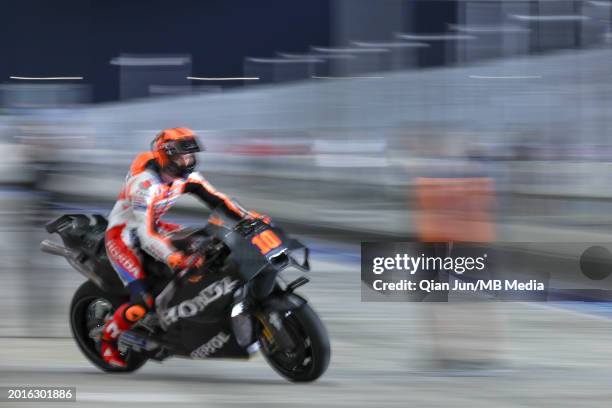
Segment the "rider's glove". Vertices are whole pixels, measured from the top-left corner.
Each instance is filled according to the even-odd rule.
[[[205,259],[202,255],[198,254],[185,255],[184,253],[178,251],[168,256],[167,260],[167,264],[175,271],[190,268],[197,268],[201,267],[204,263]]]

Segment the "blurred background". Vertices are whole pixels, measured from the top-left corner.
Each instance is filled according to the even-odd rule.
[[[610,402],[612,311],[607,303],[490,304],[486,302],[434,304],[360,302],[359,245],[361,241],[426,239],[432,231],[454,229],[445,236],[468,241],[472,233],[493,246],[512,246],[513,242],[549,242],[543,258],[576,260],[586,243],[612,243],[612,116],[612,3],[608,0],[439,0],[180,1],[8,0],[0,5],[0,283],[0,383],[10,385],[30,383],[76,385],[79,401],[95,404],[177,403],[234,407],[256,400],[275,404],[339,406],[521,406],[607,406]],[[313,247],[313,282],[303,289],[331,331],[333,353],[330,371],[315,385],[297,388],[284,384],[259,358],[252,363],[172,361],[149,365],[131,377],[106,377],[84,361],[71,339],[66,317],[71,295],[84,279],[64,261],[38,252],[45,222],[64,212],[109,213],[134,154],[146,150],[158,130],[179,125],[195,129],[207,150],[199,156],[200,169],[213,185],[251,209],[265,213]],[[185,198],[169,216],[188,225],[202,223],[207,212],[196,202]],[[577,269],[555,270],[558,280],[572,280]],[[431,191],[432,181],[443,190]]]

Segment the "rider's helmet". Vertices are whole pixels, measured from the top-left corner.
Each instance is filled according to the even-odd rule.
[[[202,150],[199,145],[195,134],[191,129],[180,127],[166,129],[160,132],[155,138],[152,143],[152,150],[161,169],[166,173],[173,177],[185,177],[195,169],[196,163],[195,153]]]

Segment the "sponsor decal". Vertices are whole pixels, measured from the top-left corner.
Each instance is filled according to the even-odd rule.
[[[165,324],[168,325],[172,324],[182,318],[192,317],[201,312],[210,304],[222,297],[232,292],[238,283],[237,279],[232,281],[229,277],[224,277],[224,278],[211,284],[205,288],[195,297],[180,303],[167,309],[163,314],[162,318]]]
[[[114,240],[110,240],[107,244],[107,250],[111,258],[121,266],[127,270],[133,277],[139,277],[139,267],[130,258],[130,256],[123,253],[117,244]]]
[[[224,332],[220,332],[213,337],[207,342],[202,345],[190,353],[191,358],[204,358],[208,357],[216,352],[224,346],[230,339],[230,335]]]

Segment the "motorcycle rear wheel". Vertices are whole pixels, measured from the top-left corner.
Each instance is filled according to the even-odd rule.
[[[119,298],[108,294],[103,291],[91,281],[87,281],[81,285],[74,295],[70,307],[70,324],[73,336],[79,348],[84,355],[90,362],[103,371],[113,373],[127,373],[135,371],[144,365],[147,361],[147,357],[139,353],[128,351],[126,358],[127,366],[122,368],[110,365],[103,360],[99,351],[99,345],[89,335],[90,328],[87,325],[87,315],[90,305],[95,302],[108,302],[112,307],[111,313],[128,299]]]

